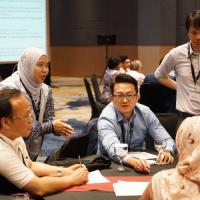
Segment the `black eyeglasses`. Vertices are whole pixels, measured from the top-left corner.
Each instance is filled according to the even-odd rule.
[[[33,117],[31,113],[28,114],[22,117],[13,116],[10,118],[14,119],[25,120],[33,119]]]
[[[138,94],[134,94],[130,93],[131,94],[115,94],[113,95],[118,101],[122,101],[125,97],[128,101],[130,101],[136,97],[137,95]]]

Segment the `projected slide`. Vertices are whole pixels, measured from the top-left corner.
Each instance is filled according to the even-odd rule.
[[[47,51],[46,20],[46,0],[0,0],[0,62],[6,63],[7,62],[14,62],[18,60],[20,55],[25,48],[30,47],[37,47]]]

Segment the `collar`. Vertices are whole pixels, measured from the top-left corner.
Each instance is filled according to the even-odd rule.
[[[200,55],[199,53],[194,52],[191,45],[191,40],[188,44],[188,56],[189,58],[192,54],[195,55]]]
[[[0,134],[0,138],[1,138],[9,145],[13,148],[16,149],[19,147],[20,141],[20,137],[19,137],[14,140],[12,140],[7,137],[1,133]]]
[[[114,107],[116,112],[117,120],[117,122],[124,121],[129,121],[129,122],[133,120],[136,116],[136,114],[134,110],[134,108],[132,114],[129,120],[128,120],[123,116],[121,112],[120,112]]]

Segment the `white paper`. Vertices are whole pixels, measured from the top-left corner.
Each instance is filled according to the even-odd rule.
[[[148,159],[150,160],[145,160],[150,164],[148,165],[152,165],[156,164],[156,160],[154,160]]]
[[[151,159],[156,159],[157,157],[158,156],[150,153],[144,152],[130,152],[129,154],[133,157],[146,160]]]
[[[122,181],[118,181],[118,182],[113,184],[114,191],[116,196],[141,196],[146,188],[148,186],[149,182],[130,182]]]
[[[111,182],[103,176],[100,172],[99,170],[96,170],[91,172],[88,174],[88,180],[87,184],[102,183]]]

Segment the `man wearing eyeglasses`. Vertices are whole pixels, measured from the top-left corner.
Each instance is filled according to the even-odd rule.
[[[0,163],[0,193],[4,193],[8,194],[20,192],[27,192],[35,196],[43,196],[50,193],[61,191],[69,187],[86,183],[88,179],[88,171],[84,165],[77,164],[67,168],[47,165],[43,163],[31,161],[28,154],[25,143],[22,137],[27,137],[30,135],[33,121],[31,113],[30,101],[16,89],[5,88],[1,88],[0,93]]]
[[[157,159],[157,163],[162,164],[169,164],[173,162],[173,155],[176,151],[175,142],[163,127],[153,112],[146,106],[142,105],[138,103],[139,98],[138,87],[137,81],[134,78],[127,74],[120,74],[116,76],[115,81],[111,85],[111,96],[112,102],[107,105],[102,112],[99,118],[98,123],[98,136],[99,140],[98,145],[98,153],[109,156],[112,160],[116,161],[118,160],[115,154],[114,149],[115,144],[120,143],[124,143],[128,144],[129,151],[138,150],[146,150],[145,138],[149,133],[156,143],[160,145],[162,148],[159,152]],[[134,158],[129,154],[123,158],[123,162],[131,167],[133,167],[136,171],[148,173],[150,172],[150,166],[148,162],[144,160]]]

